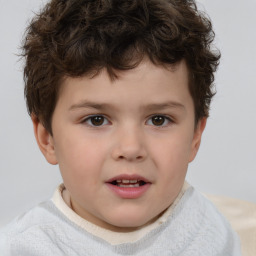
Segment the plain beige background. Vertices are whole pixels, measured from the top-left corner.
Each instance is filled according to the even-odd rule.
[[[215,43],[222,53],[221,64],[216,77],[216,82],[218,93],[214,99],[210,116],[197,159],[189,166],[188,181],[201,191],[206,193],[219,194],[256,202],[256,96],[256,5],[256,0],[202,0],[198,3],[200,8],[206,10],[212,20],[216,35]],[[55,188],[61,181],[57,166],[50,166],[44,159],[38,149],[34,139],[32,125],[27,114],[23,94],[22,63],[16,55],[19,51],[20,41],[28,20],[41,6],[44,0],[0,0],[0,102],[0,226],[8,222],[15,216],[29,209],[40,202],[50,198]]]

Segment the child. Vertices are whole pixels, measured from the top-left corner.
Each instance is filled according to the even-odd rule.
[[[196,156],[204,129],[213,92],[212,85],[220,55],[211,50],[211,43],[214,36],[210,21],[197,11],[194,1],[174,0],[52,0],[33,20],[28,28],[23,47],[26,62],[24,71],[25,83],[25,94],[29,113],[33,121],[35,136],[40,149],[50,164],[58,164],[63,178],[63,184],[59,186],[51,200],[41,204],[15,220],[0,232],[0,255],[57,255],[171,255],[208,256],[215,255],[232,256],[241,255],[239,241],[229,224],[206,199],[184,181],[188,165]]]

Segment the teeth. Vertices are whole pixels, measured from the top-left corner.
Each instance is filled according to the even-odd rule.
[[[115,181],[115,185],[116,185],[120,187],[127,187],[125,188],[132,187],[139,187],[144,184],[144,182],[137,179],[132,180],[124,179],[119,179],[121,180],[117,180]]]
[[[138,180],[128,180],[122,179],[124,180],[116,180],[117,183],[130,184],[128,183],[134,184],[138,182]]]
[[[118,184],[119,187],[125,187],[123,188],[132,187],[130,188],[135,187],[139,187],[139,186],[138,182],[137,184],[132,184],[134,185],[130,184],[131,185]]]

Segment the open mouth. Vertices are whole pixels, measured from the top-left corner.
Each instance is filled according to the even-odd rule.
[[[132,179],[134,180],[121,179],[123,180],[119,179],[121,180],[117,179],[119,180],[115,180],[109,183],[111,184],[119,187],[128,188],[140,187],[146,185],[146,182],[142,180]]]
[[[136,175],[129,175],[123,174],[118,176],[114,177],[106,182],[107,185],[109,189],[113,191],[117,196],[122,198],[125,199],[134,199],[139,198],[142,196],[148,191],[151,186],[152,182],[143,177]]]

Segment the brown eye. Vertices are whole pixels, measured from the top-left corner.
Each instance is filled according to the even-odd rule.
[[[104,122],[104,117],[100,116],[94,116],[96,117],[92,117],[91,120],[92,124],[95,126],[99,126],[103,124]]]
[[[103,116],[99,116],[101,115],[97,116],[92,116],[87,118],[84,122],[85,123],[89,125],[89,126],[93,126],[95,127],[97,126],[101,126],[105,125],[109,123],[107,119]]]
[[[162,116],[154,116],[153,118],[152,116],[152,121],[153,125],[158,126],[162,126],[164,123],[166,118]]]
[[[169,124],[173,123],[172,119],[167,116],[161,115],[157,115],[153,116],[147,120],[146,124],[148,125],[162,127],[168,126]]]

